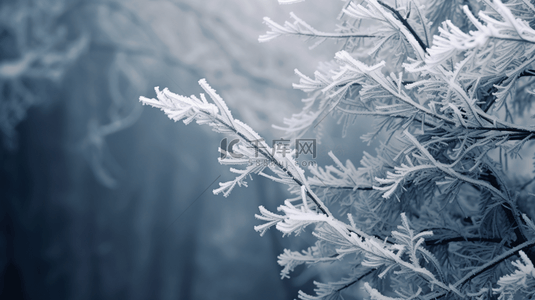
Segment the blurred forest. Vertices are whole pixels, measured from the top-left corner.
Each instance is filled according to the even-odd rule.
[[[231,178],[226,169],[217,163],[217,149],[223,137],[194,125],[174,124],[156,110],[141,106],[138,96],[154,97],[153,86],[168,87],[173,91],[187,95],[200,93],[197,80],[204,78],[221,94],[237,117],[268,138],[278,137],[270,124],[279,124],[300,106],[301,93],[290,88],[297,80],[293,68],[311,75],[318,62],[329,60],[338,46],[328,42],[311,50],[303,41],[282,39],[262,45],[256,39],[268,29],[261,22],[265,15],[281,23],[291,10],[317,28],[333,30],[332,25],[321,22],[335,18],[343,4],[317,0],[291,6],[279,6],[276,0],[248,1],[183,0],[160,1],[1,0],[0,5],[0,279],[1,299],[291,299],[299,289],[311,290],[301,285],[318,275],[307,269],[291,280],[280,280],[276,257],[284,247],[302,248],[298,240],[290,242],[274,231],[262,239],[253,229],[259,204],[273,210],[287,195],[284,188],[262,178],[255,179],[247,189],[239,188],[228,198],[211,194],[218,182]],[[337,147],[338,136],[328,134],[319,150],[318,163],[331,150],[343,157],[363,150]]]

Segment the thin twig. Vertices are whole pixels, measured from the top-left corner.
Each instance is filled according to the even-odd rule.
[[[484,272],[494,267],[505,260],[512,256],[517,254],[519,251],[527,249],[535,245],[535,239],[525,242],[510,250],[498,256],[492,260],[481,266],[473,270],[467,274],[461,279],[456,282],[452,287],[457,288]],[[449,293],[448,289],[438,293],[431,294],[422,299],[438,299],[445,296]]]
[[[414,37],[420,46],[424,51],[427,51],[427,47],[425,44],[412,27],[407,21],[397,10],[383,2],[379,0],[378,1],[378,3],[384,7],[392,12],[395,16],[409,31]]]

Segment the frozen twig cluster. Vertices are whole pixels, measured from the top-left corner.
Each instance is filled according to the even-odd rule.
[[[287,185],[295,197],[284,201],[276,214],[261,207],[257,218],[265,222],[254,228],[263,235],[273,225],[285,235],[296,234],[311,226],[318,242],[304,251],[286,251],[278,257],[284,279],[300,264],[340,263],[340,280],[316,284],[316,296],[299,292],[300,299],[346,299],[359,296],[355,286],[361,281],[370,299],[512,299],[516,297],[527,299],[534,296],[535,227],[530,214],[520,209],[534,197],[529,191],[531,179],[525,178],[520,184],[514,171],[507,168],[509,159],[519,157],[522,151],[532,146],[535,130],[525,118],[531,108],[535,59],[534,3],[528,0],[463,1],[468,4],[459,8],[456,0],[412,1],[348,0],[343,7],[337,32],[329,33],[317,30],[293,14],[294,22],[280,25],[266,18],[270,31],[259,40],[268,41],[282,35],[295,35],[317,40],[336,39],[343,41],[342,49],[334,55],[334,61],[322,65],[312,78],[295,70],[301,81],[293,86],[308,94],[303,111],[284,121],[285,126],[275,127],[285,131],[288,138],[298,139],[311,130],[327,115],[338,116],[345,136],[350,137],[350,127],[360,115],[374,116],[378,122],[373,131],[362,137],[366,141],[385,137],[375,156],[365,153],[358,169],[349,161],[342,163],[334,154],[329,153],[335,164],[325,167],[311,166],[309,178],[291,156],[278,154],[253,130],[233,117],[221,98],[201,79],[200,84],[215,104],[209,103],[204,95],[187,97],[157,90],[158,99],[140,98],[143,103],[162,109],[171,119],[210,125],[214,130],[241,139],[232,150],[237,156],[219,160],[222,164],[247,165],[244,169],[230,169],[239,176],[214,190],[227,196],[236,185],[246,185],[246,179],[255,173]],[[438,25],[441,9],[459,12]],[[254,156],[271,163],[248,164]],[[274,175],[265,174],[268,168]]]

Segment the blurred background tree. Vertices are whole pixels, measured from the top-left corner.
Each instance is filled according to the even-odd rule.
[[[302,6],[282,7],[274,1],[131,1],[5,0],[0,3],[0,129],[2,146],[0,150],[0,285],[2,298],[23,299],[212,299],[289,298],[316,274],[305,272],[291,281],[279,281],[277,263],[272,258],[289,245],[274,232],[271,239],[261,238],[253,231],[254,217],[258,205],[275,208],[267,199],[281,199],[286,191],[266,188],[264,179],[254,180],[250,189],[235,191],[233,199],[223,199],[205,191],[216,178],[207,178],[206,174],[227,174],[214,160],[202,161],[198,157],[214,157],[221,138],[201,128],[186,129],[168,122],[157,111],[141,110],[137,97],[151,92],[152,86],[163,85],[186,94],[198,94],[197,78],[206,77],[227,100],[235,115],[269,138],[277,137],[271,126],[297,110],[300,105],[285,99],[300,99],[300,93],[291,89],[291,82],[296,81],[293,68],[312,73],[318,61],[328,60],[337,45],[326,44],[309,51],[304,43],[289,40],[260,45],[256,38],[266,30],[261,17],[268,16],[278,21],[285,20],[291,8],[319,28],[337,15],[341,7],[316,0],[306,4],[322,7],[323,16],[311,14]],[[320,149],[319,159],[331,150],[342,149]]]

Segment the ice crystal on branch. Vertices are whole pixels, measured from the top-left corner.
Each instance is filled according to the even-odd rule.
[[[349,160],[344,164],[330,151],[333,166],[309,166],[308,177],[291,156],[284,157],[274,152],[251,128],[234,119],[221,98],[203,81],[199,82],[216,105],[209,103],[205,97],[185,97],[157,89],[158,100],[141,97],[142,102],[162,109],[171,119],[210,125],[214,130],[240,138],[240,142],[231,150],[240,156],[220,160],[221,164],[245,165],[256,151],[270,166],[248,165],[243,169],[230,169],[239,176],[214,190],[227,196],[236,185],[246,185],[245,179],[256,174],[287,185],[294,197],[283,201],[276,214],[261,206],[257,218],[263,222],[254,228],[262,235],[273,226],[284,235],[298,234],[309,227],[317,241],[302,252],[286,250],[278,258],[282,278],[288,278],[298,265],[334,264],[339,272],[335,281],[332,276],[325,282],[314,282],[316,296],[300,291],[299,299],[422,299],[508,299],[533,297],[534,284],[535,236],[534,214],[525,207],[533,203],[532,176],[508,167],[510,161],[523,159],[521,153],[532,153],[535,130],[531,119],[535,71],[535,55],[534,2],[529,0],[491,1],[413,1],[349,0],[342,6],[337,31],[328,33],[315,29],[292,13],[293,23],[278,24],[265,17],[269,31],[258,39],[263,42],[285,35],[301,36],[319,43],[331,39],[343,42],[342,50],[333,55],[333,61],[322,64],[312,77],[295,70],[300,79],[293,87],[307,93],[302,112],[283,120],[284,126],[273,126],[294,140],[312,131],[328,116],[336,116],[343,124],[343,135],[351,139],[351,125],[363,115],[375,117],[377,122],[372,131],[362,137],[366,141],[383,138],[375,156],[364,152],[359,168]],[[367,294],[359,294],[355,286],[362,285]]]

